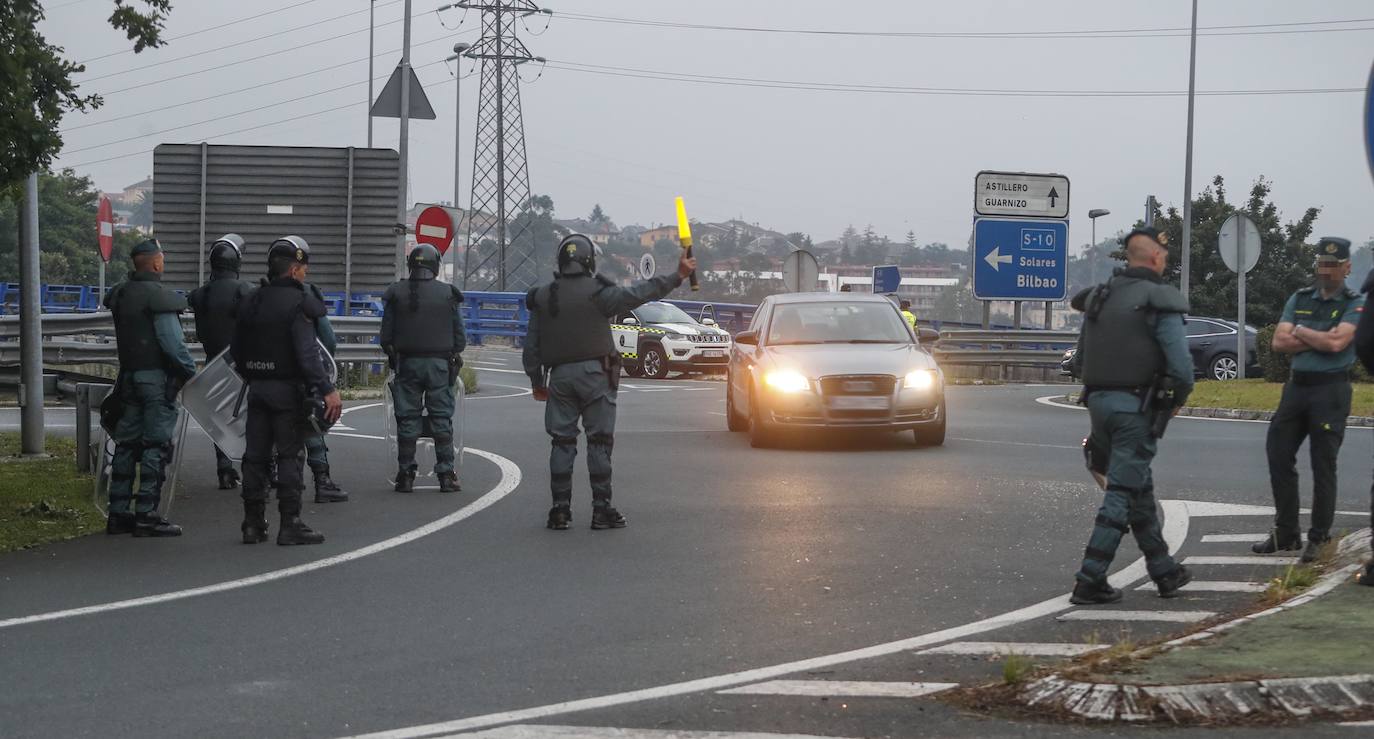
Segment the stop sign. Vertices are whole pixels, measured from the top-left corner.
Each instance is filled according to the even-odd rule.
[[[421,212],[416,221],[416,242],[432,245],[443,255],[451,245],[454,233],[452,219],[445,209],[437,206],[427,208]]]
[[[100,197],[97,216],[97,231],[99,251],[103,261],[108,263],[112,256],[114,240],[114,223],[111,203],[108,197],[102,194]]]

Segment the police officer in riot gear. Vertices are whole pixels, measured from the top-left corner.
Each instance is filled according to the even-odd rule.
[[[326,424],[336,422],[342,410],[340,395],[330,381],[320,354],[315,323],[325,312],[325,307],[304,285],[310,254],[306,241],[294,235],[275,240],[268,251],[268,279],[241,303],[231,350],[235,363],[249,384],[243,490],[245,518],[241,528],[244,543],[259,543],[267,540],[268,525],[265,517],[270,460],[275,446],[278,478],[277,495],[281,522],[277,538],[278,545],[317,544],[324,542],[323,535],[311,529],[300,519],[303,484],[303,437],[315,412],[312,400],[324,407],[321,413]]]
[[[396,422],[398,471],[395,480],[395,492],[412,493],[417,469],[415,454],[424,421],[423,412],[427,412],[434,444],[436,461],[435,470],[441,492],[457,492],[460,488],[456,470],[452,420],[455,402],[453,387],[462,363],[460,355],[467,345],[460,309],[463,297],[457,287],[438,280],[442,255],[432,245],[418,244],[407,257],[409,277],[390,286],[383,295],[384,309],[380,341],[395,374],[391,388]]]
[[[209,261],[211,269],[210,280],[189,294],[188,301],[195,315],[196,334],[204,348],[207,363],[229,348],[234,333],[235,312],[239,303],[253,288],[250,282],[240,279],[241,262],[245,241],[240,235],[231,233],[218,238],[210,247]],[[235,489],[239,484],[239,476],[232,461],[215,445],[218,485],[221,490]]]
[[[552,442],[550,469],[553,506],[548,515],[547,528],[566,531],[571,523],[572,481],[580,419],[587,436],[588,469],[593,496],[592,529],[624,528],[627,520],[612,505],[612,461],[620,357],[611,337],[611,317],[667,295],[695,270],[696,261],[683,255],[674,274],[658,276],[622,289],[596,272],[596,247],[585,235],[573,234],[561,240],[557,256],[558,270],[552,282],[527,293],[529,321],[523,353],[523,366],[532,383],[535,399],[546,402],[545,425]]]
[[[328,458],[328,449],[324,433],[310,433],[305,436],[306,461],[314,479],[315,503],[347,502],[350,495],[333,481]],[[337,352],[337,337],[328,316],[324,314],[315,321],[316,330],[319,340],[331,357]],[[306,288],[321,305],[325,305],[323,293],[312,283],[307,283]]]
[[[1301,557],[1303,563],[1317,560],[1322,545],[1329,541],[1337,497],[1336,464],[1353,398],[1349,372],[1355,360],[1354,336],[1364,308],[1365,297],[1345,287],[1345,279],[1351,271],[1349,240],[1327,236],[1317,243],[1316,284],[1296,291],[1285,305],[1272,342],[1273,351],[1292,355],[1291,374],[1283,389],[1279,406],[1269,426],[1266,448],[1276,512],[1274,528],[1266,540],[1251,546],[1256,554],[1303,549],[1299,523],[1299,498],[1296,454],[1304,439],[1308,440],[1313,474],[1313,502],[1307,546]]]
[[[1108,583],[1107,572],[1125,533],[1131,531],[1146,558],[1148,571],[1163,598],[1175,597],[1192,575],[1170,555],[1159,525],[1150,466],[1165,424],[1184,403],[1193,386],[1193,366],[1186,341],[1183,318],[1189,309],[1186,298],[1162,279],[1169,257],[1161,235],[1154,228],[1137,228],[1123,240],[1128,263],[1106,283],[1074,296],[1073,307],[1085,313],[1079,351],[1082,356],[1083,397],[1091,416],[1091,434],[1084,446],[1090,471],[1105,472],[1105,493],[1070,600],[1079,606],[1119,602],[1123,594]]]
[[[161,282],[165,256],[157,240],[151,238],[135,246],[131,253],[135,269],[126,282],[112,288],[104,302],[113,314],[120,370],[114,391],[123,409],[112,435],[116,444],[111,470],[107,534],[131,533],[138,537],[161,537],[180,536],[183,530],[158,514],[166,464],[173,460],[172,436],[178,415],[174,400],[182,385],[194,375],[196,367],[186,347],[178,314],[187,307],[184,299]],[[139,490],[133,491],[136,464],[138,468]]]

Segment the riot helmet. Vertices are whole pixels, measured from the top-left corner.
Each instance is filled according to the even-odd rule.
[[[407,257],[407,265],[413,279],[434,279],[439,275],[442,258],[437,248],[430,244],[421,243],[415,246]],[[429,272],[426,275],[422,270]]]
[[[240,272],[243,249],[245,242],[243,238],[237,234],[231,233],[223,236],[213,242],[210,248],[209,259],[210,266],[214,270],[230,271],[235,273]]]
[[[585,274],[590,275],[596,273],[596,258],[600,250],[586,235],[574,233],[567,236],[560,243],[557,255],[557,265],[559,274],[579,274],[579,270],[571,269],[573,265],[579,265]]]

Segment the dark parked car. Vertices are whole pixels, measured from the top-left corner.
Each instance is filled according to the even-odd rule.
[[[1193,358],[1195,375],[1206,379],[1221,380],[1236,379],[1237,375],[1237,350],[1236,322],[1224,319],[1201,317],[1186,317],[1186,331],[1189,348]],[[1261,373],[1258,364],[1256,344],[1257,328],[1246,326],[1246,377],[1257,377]],[[1069,349],[1061,361],[1061,375],[1076,377],[1071,369],[1071,361],[1075,350]]]

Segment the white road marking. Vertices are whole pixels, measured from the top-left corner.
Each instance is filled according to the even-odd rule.
[[[1338,726],[1347,727],[1374,727],[1374,720],[1369,721],[1349,722],[1342,722],[1338,724]]]
[[[1195,580],[1184,586],[1181,590],[1189,592],[1224,592],[1261,593],[1265,591],[1268,586],[1264,583],[1241,581],[1205,581]],[[1142,591],[1149,590],[1155,590],[1156,586],[1152,583],[1146,583],[1135,589]]]
[[[1135,610],[1077,610],[1061,614],[1055,618],[1059,621],[1139,621],[1189,623],[1200,622],[1216,616],[1216,612],[1206,611],[1157,611]]]
[[[957,683],[897,682],[797,680],[775,680],[717,692],[723,695],[763,695],[821,697],[890,697],[909,698],[929,695],[958,687]]]
[[[1007,642],[983,642],[968,641],[951,643],[915,653],[922,655],[1002,655],[1015,654],[1025,656],[1070,657],[1104,649],[1108,645],[1100,645],[1069,643],[1029,643]]]
[[[1023,623],[1073,608],[1067,593],[1032,605],[967,624],[868,647],[747,670],[601,696],[361,735],[355,739],[407,739],[436,736],[543,719],[577,712],[609,708],[647,701],[718,690],[782,677],[788,675],[920,649]],[[1173,553],[1186,541],[1189,525],[1189,509],[1187,501],[1160,501],[1165,515],[1163,535]],[[1126,587],[1147,576],[1145,561],[1141,557],[1110,577],[1109,581],[1116,587]]]
[[[1272,516],[1276,513],[1272,506],[1195,501],[1188,501],[1189,512],[1192,517],[1266,516]],[[1369,516],[1369,511],[1336,511],[1336,515],[1359,516]],[[1310,508],[1301,508],[1300,513],[1307,516],[1311,513]]]
[[[1251,556],[1191,556],[1185,559],[1183,564],[1188,565],[1259,565],[1280,566],[1295,565],[1299,563],[1299,558],[1295,556],[1282,556],[1255,555]]]
[[[1082,449],[1081,445],[1076,446],[1072,445],[1060,445],[1036,443],[1024,442],[991,440],[959,437],[950,437],[950,440],[955,441],[1017,446],[1071,450],[1078,451]]]
[[[455,739],[461,737],[468,739],[843,739],[810,735],[748,732],[725,732],[614,728],[610,727],[597,727],[534,725],[524,724],[478,732],[449,735]]]
[[[1250,543],[1262,541],[1268,537],[1268,533],[1256,533],[1252,534],[1211,534],[1202,536],[1201,543]]]
[[[65,619],[157,604],[244,588],[308,573],[371,556],[417,540],[450,527],[489,507],[516,490],[522,478],[521,470],[514,462],[502,456],[482,450],[470,448],[466,452],[490,461],[499,468],[501,476],[494,488],[486,494],[455,512],[415,529],[359,549],[307,563],[230,581],[138,598],[0,620],[0,629],[29,624]]]

